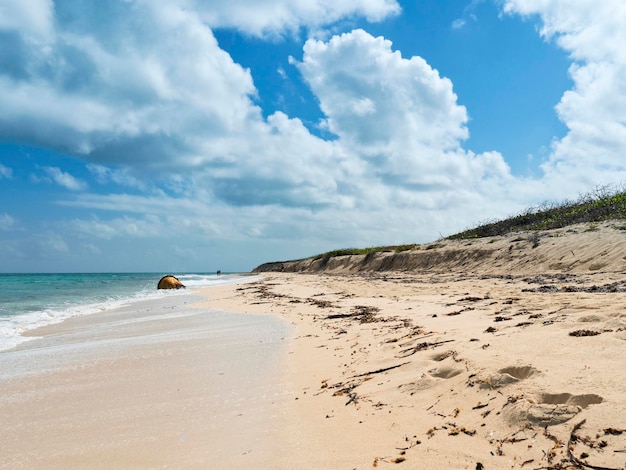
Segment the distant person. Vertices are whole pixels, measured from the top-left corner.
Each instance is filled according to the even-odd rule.
[[[219,276],[221,275],[221,270],[217,270],[217,274],[216,272],[217,276]]]

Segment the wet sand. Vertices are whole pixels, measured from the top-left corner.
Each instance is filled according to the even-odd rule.
[[[1,353],[0,384],[1,443],[0,468],[5,469],[135,469],[182,468],[196,469],[217,468],[267,468],[274,452],[273,423],[279,420],[287,390],[280,380],[286,337],[291,329],[282,321],[273,317],[229,314],[192,306],[198,299],[191,296],[176,296],[167,299],[137,303],[130,307],[72,319],[32,332],[42,337],[26,343],[17,349]]]

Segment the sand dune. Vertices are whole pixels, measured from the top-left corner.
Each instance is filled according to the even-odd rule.
[[[626,269],[626,237],[625,224],[620,221],[610,221],[601,223],[573,225],[565,228],[547,231],[517,232],[504,236],[467,240],[442,240],[420,246],[416,249],[397,253],[391,251],[365,255],[340,256],[327,259],[322,258],[315,260],[308,259],[297,261],[265,264],[258,267],[257,272],[285,271],[292,272],[307,272],[348,273],[392,271],[421,272],[440,272],[458,271],[466,273],[492,274],[561,272],[570,273],[581,273],[599,271],[621,271]]]

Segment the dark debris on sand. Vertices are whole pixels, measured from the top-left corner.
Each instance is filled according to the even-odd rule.
[[[540,284],[535,288],[530,288],[522,289],[522,292],[538,292],[545,293],[568,292],[601,293],[626,293],[626,280],[622,280],[599,285],[595,284],[591,285],[585,285],[585,280],[573,274],[543,274],[532,277],[522,279],[529,284]]]

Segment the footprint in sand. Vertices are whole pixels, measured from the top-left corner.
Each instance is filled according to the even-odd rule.
[[[437,379],[449,379],[457,376],[464,372],[463,368],[452,366],[443,366],[428,369],[426,373],[422,373],[421,377],[412,382],[400,385],[399,389],[404,392],[408,393],[412,395],[420,391],[426,390],[434,386],[439,382]],[[448,352],[437,353],[431,357],[432,361],[441,362],[449,358],[454,358],[456,353],[453,351],[446,351]],[[422,365],[427,367],[427,362]]]
[[[438,382],[427,374],[423,374],[420,378],[412,382],[400,385],[399,388],[402,392],[408,393],[412,395],[418,392],[430,389],[432,387]]]
[[[482,382],[481,388],[495,389],[530,378],[540,373],[537,369],[529,365],[525,366],[510,366],[499,370],[497,374],[492,375]]]
[[[464,372],[464,369],[453,365],[447,366],[442,365],[431,369],[427,371],[429,375],[435,378],[448,379],[456,376]],[[437,353],[431,356],[431,361],[442,362],[449,358],[455,361],[455,364],[460,362],[455,351],[450,350],[443,352]]]
[[[426,390],[436,386],[439,381],[436,379],[449,379],[462,373],[464,370],[459,368],[451,367],[442,367],[438,368],[434,368],[427,371],[427,373],[423,373],[421,377],[412,382],[400,385],[399,388],[402,392],[408,393],[412,395],[420,391]]]
[[[520,399],[505,408],[503,414],[506,420],[513,424],[519,424],[525,421],[542,426],[550,426],[563,423],[571,419],[578,414],[581,410],[586,408],[590,405],[602,403],[603,399],[601,396],[594,394],[573,395],[569,393],[549,394],[551,393],[540,393],[535,395],[531,395]]]
[[[444,379],[448,379],[456,376],[462,373],[464,370],[460,368],[452,367],[440,367],[429,370],[428,372],[432,377]]]
[[[437,353],[431,356],[432,361],[440,362],[450,357],[455,357],[456,353],[453,351],[449,350],[444,352]]]

